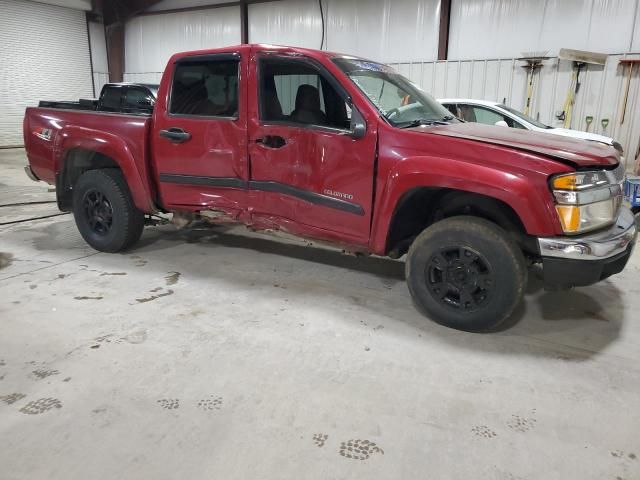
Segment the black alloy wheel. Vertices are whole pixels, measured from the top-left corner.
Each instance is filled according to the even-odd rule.
[[[442,250],[432,256],[425,271],[427,287],[434,297],[439,299],[442,304],[461,311],[474,311],[490,299],[495,281],[488,261],[482,254],[469,247],[449,247]]]
[[[94,189],[85,192],[82,201],[85,217],[90,229],[97,235],[104,236],[108,234],[113,224],[113,208],[109,200],[105,197],[103,193]]]

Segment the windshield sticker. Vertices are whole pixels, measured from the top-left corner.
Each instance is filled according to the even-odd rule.
[[[387,65],[369,61],[361,60],[351,60],[350,64],[364,70],[391,73],[395,73],[394,69]]]

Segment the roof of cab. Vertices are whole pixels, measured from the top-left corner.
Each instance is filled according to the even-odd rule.
[[[244,50],[280,52],[289,52],[302,54],[314,57],[322,56],[331,58],[340,57],[361,58],[355,56],[322,50],[297,47],[280,45],[253,43],[255,44],[247,44],[230,46],[213,49],[207,49],[175,53],[171,58],[172,62],[180,58],[199,55],[209,55],[223,53],[229,53],[240,52]]]

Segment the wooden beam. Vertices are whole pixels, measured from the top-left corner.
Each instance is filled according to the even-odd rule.
[[[439,32],[438,55],[438,60],[447,60],[448,58],[449,31],[451,12],[451,0],[440,0],[440,13]]]

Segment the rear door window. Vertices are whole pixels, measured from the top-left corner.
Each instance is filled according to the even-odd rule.
[[[180,115],[216,117],[229,117],[238,118],[238,81],[239,59],[200,59],[187,57],[176,64],[173,81],[170,104],[170,114]]]

